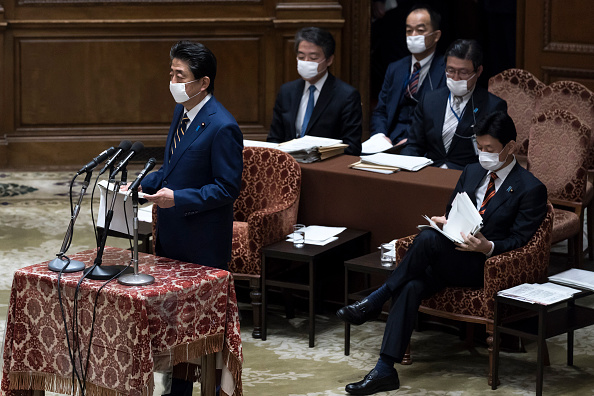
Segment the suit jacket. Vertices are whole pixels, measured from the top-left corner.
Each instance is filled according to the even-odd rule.
[[[305,134],[314,136],[341,139],[344,143],[349,145],[345,152],[352,155],[359,155],[361,151],[362,117],[361,97],[358,91],[353,87],[338,79],[329,73],[318,98],[306,130]],[[295,139],[297,135],[295,123],[305,85],[303,78],[282,85],[277,96],[273,112],[273,118],[267,140],[269,142],[279,143]]]
[[[397,141],[407,137],[411,122],[399,124],[397,122],[400,104],[404,96],[410,75],[411,69],[411,62],[412,56],[408,56],[390,64],[387,69],[381,91],[379,95],[377,105],[372,115],[370,125],[371,135],[378,133],[382,133],[389,137],[395,144]],[[444,58],[435,54],[431,62],[429,71],[415,97],[420,98],[426,93],[446,86],[445,69],[445,65]]]
[[[448,168],[461,170],[468,164],[478,162],[478,157],[476,153],[472,137],[474,134],[473,127],[480,118],[495,111],[507,111],[507,105],[505,101],[490,93],[480,86],[476,86],[472,95],[466,106],[451,143],[450,150],[446,153],[443,143],[442,133],[447,103],[450,92],[447,87],[428,93],[421,98],[415,110],[407,144],[399,154],[415,156],[424,156],[433,160],[436,167],[446,164]]]
[[[141,184],[143,192],[152,194],[164,187],[174,190],[175,206],[167,209],[159,208],[158,213],[156,254],[170,258],[218,268],[227,269],[227,264],[231,257],[231,247],[233,223],[233,203],[240,193],[243,162],[243,139],[242,134],[234,118],[213,96],[198,113],[192,122],[172,155],[171,150],[174,135],[185,110],[181,104],[176,105],[165,148],[164,164],[159,170],[146,176]]]
[[[495,243],[493,255],[495,255],[524,246],[534,234],[546,216],[547,190],[545,186],[528,171],[516,163],[507,177],[496,193],[487,205],[483,218],[483,226],[481,233],[489,240]],[[451,204],[455,196],[459,192],[465,191],[474,204],[476,200],[475,191],[488,172],[478,163],[467,165],[458,182],[447,208],[448,215],[451,208]]]

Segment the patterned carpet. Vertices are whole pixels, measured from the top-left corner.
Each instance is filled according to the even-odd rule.
[[[343,326],[329,309],[325,315],[318,315],[316,326],[316,348],[308,348],[306,312],[298,312],[295,319],[285,320],[281,306],[272,306],[269,315],[268,338],[266,342],[252,339],[251,312],[246,300],[241,306],[244,355],[243,382],[245,396],[287,395],[292,396],[327,396],[344,395],[344,385],[360,379],[372,368],[377,358],[384,326],[384,322],[376,321],[352,329],[351,356],[344,356]],[[72,172],[0,172],[0,326],[3,334],[9,293],[14,271],[21,267],[51,259],[60,248],[69,219],[68,188]],[[535,393],[536,351],[534,343],[526,344],[526,353],[502,352],[500,370],[501,384],[498,390],[492,392],[486,381],[488,351],[482,345],[469,349],[461,338],[435,329],[414,333],[412,342],[414,365],[398,367],[402,385],[399,391],[378,393],[378,395],[529,395]],[[561,336],[548,340],[551,366],[545,368],[544,395],[594,395],[594,327],[576,332],[573,368],[565,365],[566,338]],[[89,198],[86,199],[76,225],[71,253],[95,246],[89,209]],[[110,237],[108,245],[127,248],[128,242]],[[589,298],[587,303],[594,307],[594,298]],[[587,262],[588,269],[594,269],[593,262]],[[195,386],[195,395],[199,394],[199,387]],[[79,186],[73,189],[78,194]]]

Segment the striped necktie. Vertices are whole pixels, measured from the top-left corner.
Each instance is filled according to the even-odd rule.
[[[460,116],[460,105],[463,98],[458,96],[453,96],[451,102],[446,110],[446,114],[443,127],[442,134],[443,142],[446,153],[448,152],[453,138],[459,122]]]
[[[187,113],[185,113],[182,119],[181,119],[175,135],[174,134],[173,144],[171,147],[171,154],[172,154],[183,137],[185,133],[189,119],[187,115]]]
[[[495,186],[495,181],[497,178],[497,174],[493,172],[493,173],[490,174],[490,178],[487,189],[485,193],[485,196],[481,205],[479,212],[480,215],[483,215],[485,213],[486,207],[488,203],[496,193]]]
[[[406,90],[404,95],[408,98],[410,98],[416,94],[418,90],[418,86],[421,66],[419,62],[416,62],[414,65],[412,74]]]
[[[314,108],[315,104],[314,93],[316,88],[315,85],[310,85],[309,90],[310,91],[307,105],[301,130],[301,134],[300,138],[304,136]]]

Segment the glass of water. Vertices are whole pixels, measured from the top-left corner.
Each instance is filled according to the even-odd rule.
[[[385,267],[389,267],[393,265],[395,261],[395,257],[394,252],[395,248],[394,244],[390,243],[384,243],[380,245],[381,253],[381,265]]]
[[[294,225],[293,226],[293,243],[295,248],[301,248],[304,246],[305,234],[305,225],[301,224],[296,224]]]

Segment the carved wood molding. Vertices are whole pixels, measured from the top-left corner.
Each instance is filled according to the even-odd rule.
[[[545,0],[543,6],[544,10],[543,23],[543,52],[550,52],[576,53],[581,54],[594,54],[594,45],[577,43],[561,42],[555,42],[551,41],[552,13],[552,0]]]
[[[594,80],[594,70],[590,69],[581,69],[561,67],[542,66],[543,74],[543,83],[549,84],[551,80],[551,76],[561,76],[571,78],[579,78],[590,79]]]
[[[7,23],[14,26],[25,26],[29,27],[34,26],[42,26],[46,27],[59,26],[60,28],[67,27],[87,27],[95,25],[104,27],[110,25],[154,25],[165,26],[172,25],[179,26],[201,24],[199,25],[210,24],[249,25],[265,25],[273,23],[273,18],[269,17],[264,17],[260,18],[195,18],[163,19],[99,19],[77,20],[9,20]]]

